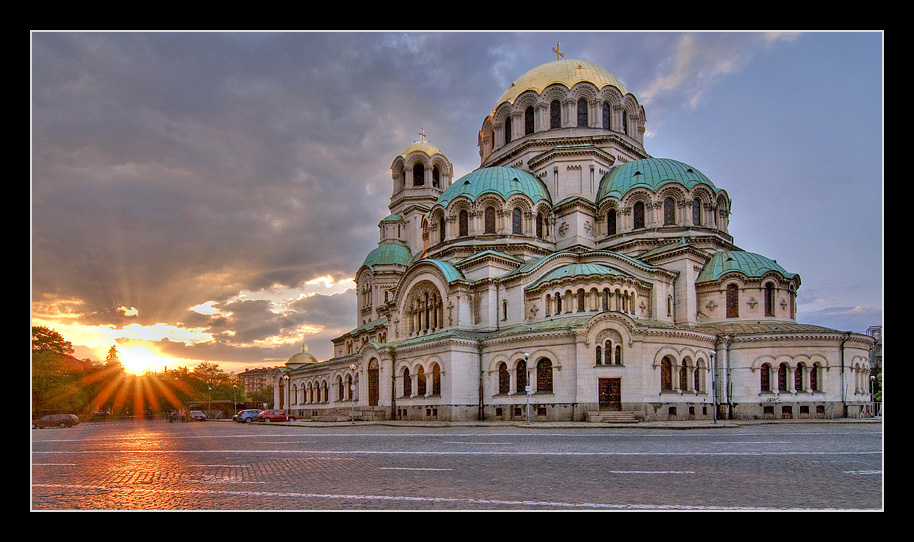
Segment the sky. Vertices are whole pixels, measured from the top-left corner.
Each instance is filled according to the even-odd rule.
[[[392,189],[390,163],[423,132],[453,163],[455,180],[480,166],[476,134],[502,92],[529,69],[555,59],[556,43],[566,58],[592,61],[616,75],[644,106],[647,118],[644,145],[649,155],[683,161],[704,173],[733,200],[729,230],[739,248],[767,256],[801,277],[797,321],[860,333],[883,320],[883,182],[884,34],[880,32],[110,32],[32,32],[31,37],[30,230],[31,324],[51,327],[74,345],[76,357],[103,360],[112,344],[122,353],[144,353],[158,365],[172,367],[214,362],[227,372],[280,365],[305,347],[321,361],[332,357],[332,340],[358,325],[353,278],[367,253],[376,246]]]

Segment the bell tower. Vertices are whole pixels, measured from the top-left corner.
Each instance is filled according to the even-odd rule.
[[[395,224],[398,232],[397,238],[405,243],[414,255],[423,252],[425,245],[423,237],[423,219],[439,197],[452,182],[453,174],[453,167],[442,151],[427,141],[424,131],[420,131],[420,141],[409,146],[395,158],[391,166],[393,190],[389,208],[391,213],[386,219],[389,233],[393,233]]]

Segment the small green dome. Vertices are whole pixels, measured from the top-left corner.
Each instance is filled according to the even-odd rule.
[[[699,184],[707,185],[715,194],[718,190],[706,176],[696,169],[684,163],[672,159],[652,158],[647,158],[622,164],[611,169],[602,177],[596,200],[597,204],[607,197],[615,197],[620,198],[634,188],[642,187],[655,192],[661,187],[669,183],[678,183],[689,189]]]
[[[408,266],[412,256],[409,248],[401,244],[393,242],[384,242],[374,249],[368,254],[363,262],[362,266],[368,266],[372,268],[376,265],[395,265]]]
[[[478,169],[462,177],[450,185],[438,198],[436,203],[445,207],[453,200],[461,196],[466,197],[473,201],[483,194],[492,193],[497,194],[506,200],[513,194],[524,194],[530,198],[534,204],[541,200],[545,200],[551,204],[549,193],[542,181],[530,173],[518,169],[506,167],[490,167]]]
[[[749,277],[759,277],[770,271],[774,271],[782,275],[785,279],[789,280],[796,276],[794,273],[789,273],[775,261],[755,253],[740,251],[723,251],[714,254],[705,265],[697,278],[695,283],[713,281],[730,272],[737,272],[742,273]]]

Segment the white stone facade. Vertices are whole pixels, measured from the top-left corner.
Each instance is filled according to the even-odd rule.
[[[356,328],[334,340],[334,357],[325,361],[295,357],[275,374],[276,406],[292,410],[302,419],[511,420],[591,420],[605,413],[624,413],[636,420],[736,418],[825,418],[851,416],[870,401],[867,384],[872,337],[797,323],[795,304],[800,278],[768,258],[739,249],[728,231],[731,202],[728,194],[697,170],[678,161],[650,157],[643,148],[645,110],[613,75],[583,60],[561,60],[532,69],[507,90],[479,130],[481,167],[456,181],[444,152],[423,140],[393,159],[390,215],[379,222],[380,242],[357,272]]]

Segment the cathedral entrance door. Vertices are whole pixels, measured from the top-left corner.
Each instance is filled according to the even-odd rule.
[[[621,410],[621,378],[599,378],[598,383],[599,410],[613,410],[617,411]]]

